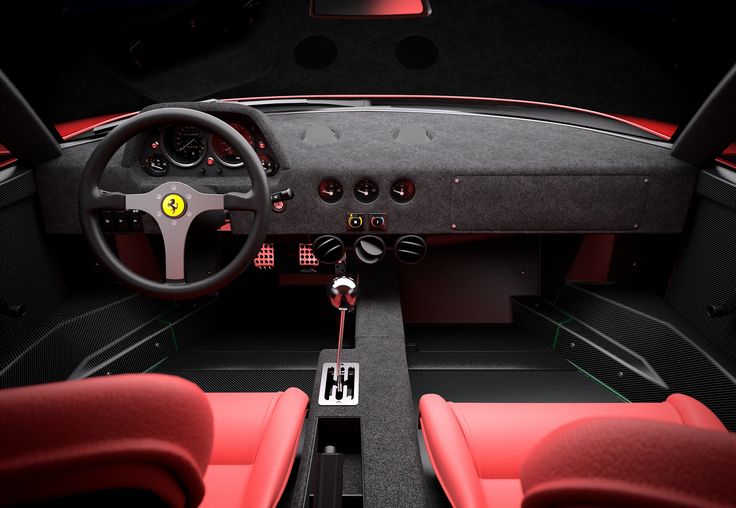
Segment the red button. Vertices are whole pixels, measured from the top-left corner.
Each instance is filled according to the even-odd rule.
[[[281,201],[277,201],[277,202],[272,203],[272,207],[275,212],[279,212],[279,213],[284,211],[286,206],[285,202]]]

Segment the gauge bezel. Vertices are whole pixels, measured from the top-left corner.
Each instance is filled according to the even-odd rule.
[[[373,203],[378,200],[381,193],[380,191],[380,187],[376,181],[370,178],[365,177],[357,180],[353,186],[353,195],[356,200],[363,204],[368,204]],[[369,181],[375,186],[376,192],[375,196],[369,200],[364,200],[364,198],[359,197],[359,193],[357,191],[359,184],[365,181]]]
[[[279,166],[275,159],[269,154],[264,152],[257,152],[257,155],[260,161],[264,171],[267,176],[270,177],[274,175],[279,169]],[[270,173],[263,164],[263,158],[267,159],[271,162],[272,166]]]
[[[322,202],[329,205],[333,205],[340,202],[344,197],[345,193],[345,189],[342,183],[336,178],[326,177],[321,180],[317,186],[318,196]],[[322,184],[327,182],[333,182],[337,184],[341,190],[339,198],[333,201],[328,200],[323,197],[320,191]]]
[[[209,141],[209,147],[216,161],[229,168],[239,168],[244,166],[244,162],[236,163],[229,163],[221,158],[216,149],[213,140],[216,136],[214,134],[210,133],[208,141]],[[244,124],[236,121],[228,121],[227,124],[234,128],[233,124],[240,125],[244,129],[249,131],[253,140],[253,144],[246,140],[255,151],[257,145],[255,133],[251,128]],[[236,130],[242,137],[242,134],[237,128]]]
[[[143,158],[142,165],[145,172],[150,175],[156,177],[162,177],[168,174],[169,169],[168,165],[170,162],[168,157],[161,153],[153,153]],[[160,158],[167,165],[162,172],[158,172],[150,168],[149,161],[154,158]]]
[[[399,178],[392,183],[389,188],[389,194],[392,200],[396,203],[400,205],[407,204],[414,200],[416,196],[416,184],[411,179],[404,177]],[[412,196],[408,199],[404,200],[400,200],[396,198],[393,191],[395,185],[401,182],[406,182],[410,183],[413,188],[413,192]]]
[[[227,162],[221,158],[214,146],[213,138],[216,136],[214,134],[210,134],[208,142],[209,144],[210,150],[214,157],[217,162],[226,167],[231,168],[239,168],[244,166],[244,162],[236,163],[231,163]]]
[[[210,150],[208,135],[201,129],[195,126],[183,124],[178,125],[174,124],[170,124],[161,129],[159,137],[159,142],[163,153],[170,162],[175,165],[182,168],[191,168],[200,164],[205,158]],[[179,128],[181,127],[194,127],[202,135],[204,147],[201,156],[197,161],[190,163],[182,163],[176,160],[169,152],[167,144],[165,141],[165,136],[168,130],[172,128]]]

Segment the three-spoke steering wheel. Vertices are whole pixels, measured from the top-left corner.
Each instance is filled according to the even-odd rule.
[[[256,256],[267,233],[271,209],[267,179],[259,159],[250,145],[238,132],[222,120],[203,112],[180,108],[163,108],[142,113],[120,124],[101,141],[90,157],[84,169],[80,185],[79,208],[81,226],[93,250],[100,260],[114,275],[133,288],[145,294],[166,299],[183,299],[200,297],[219,290],[240,275]],[[164,183],[141,195],[102,191],[99,186],[103,172],[116,151],[131,138],[154,127],[167,124],[182,124],[193,125],[222,139],[240,155],[252,183],[251,190],[245,193],[208,194],[200,192],[185,183],[174,181]],[[193,282],[185,281],[185,245],[188,231],[196,216],[211,210],[250,211],[254,213],[253,227],[244,245],[230,263],[208,278]],[[166,282],[159,282],[142,277],[123,264],[113,252],[106,241],[96,214],[102,210],[134,210],[144,211],[155,219],[162,233],[165,248]]]

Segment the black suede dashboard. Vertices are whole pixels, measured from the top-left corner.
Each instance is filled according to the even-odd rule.
[[[291,187],[295,195],[283,213],[273,213],[271,234],[346,234],[346,216],[350,213],[384,213],[387,219],[386,234],[426,234],[476,232],[626,232],[669,233],[682,231],[697,175],[696,168],[671,157],[666,146],[561,124],[438,110],[376,107],[330,109],[266,114],[239,104],[210,102],[194,105],[215,115],[240,114],[250,117],[264,133],[281,164],[281,170],[268,179],[272,192]],[[36,169],[35,173],[48,233],[79,233],[77,195],[81,172],[95,145],[95,141],[64,147],[63,156]],[[124,192],[145,192],[166,181],[166,177],[153,177],[142,170],[139,161],[140,141],[133,140],[111,160],[103,180],[103,189]],[[191,185],[217,192],[249,190],[250,180],[243,174],[196,174],[174,177]],[[413,181],[417,195],[407,203],[398,203],[390,197],[390,186],[402,177]],[[345,192],[337,203],[326,203],[317,195],[320,182],[326,178],[338,180]],[[378,197],[370,204],[359,203],[352,191],[357,182],[367,178],[378,184]],[[233,214],[232,231],[247,234],[250,225],[247,214]]]

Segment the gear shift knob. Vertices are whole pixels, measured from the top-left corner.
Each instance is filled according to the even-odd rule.
[[[334,278],[328,288],[328,297],[333,307],[340,311],[353,311],[356,305],[358,296],[358,286],[354,279],[344,276]]]

